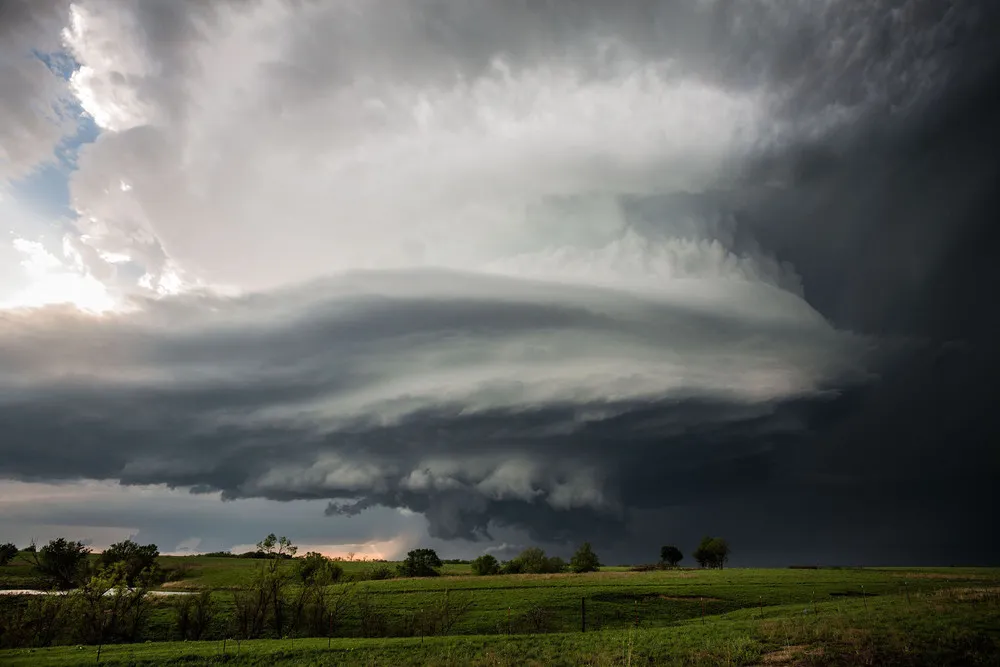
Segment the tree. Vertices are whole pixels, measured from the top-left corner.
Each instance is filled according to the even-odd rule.
[[[698,548],[692,555],[702,568],[709,568],[722,569],[727,562],[731,551],[727,542],[721,538],[714,538],[706,536],[702,540]]]
[[[416,549],[408,552],[407,556],[398,568],[401,576],[408,577],[422,577],[435,576],[439,575],[438,569],[444,564],[433,549]]]
[[[301,583],[305,585],[317,584],[324,585],[335,583],[340,579],[343,573],[343,568],[336,562],[318,552],[309,552],[296,562],[296,574]]]
[[[576,552],[570,562],[570,567],[574,573],[578,573],[593,572],[598,570],[601,565],[598,557],[592,548],[589,542],[584,542]]]
[[[56,587],[64,590],[72,588],[77,584],[86,573],[87,557],[91,550],[81,542],[69,541],[63,538],[58,538],[51,541],[39,550],[32,552],[32,557],[34,568],[38,573]]]
[[[474,574],[483,576],[488,575],[495,575],[500,573],[500,565],[497,559],[492,554],[484,554],[472,561],[471,566]]]
[[[6,543],[1,545],[0,546],[0,566],[7,565],[18,553],[18,548],[12,543]]]
[[[272,571],[276,570],[279,560],[284,559],[290,559],[294,557],[297,551],[297,547],[293,545],[287,537],[283,536],[279,538],[273,532],[256,545],[258,557],[270,560],[270,568]]]
[[[121,563],[127,586],[133,586],[139,576],[144,574],[153,580],[159,579],[161,575],[157,562],[159,552],[156,544],[140,545],[130,539],[112,545],[101,554],[99,561],[102,568],[108,568],[117,563]]]
[[[256,557],[264,561],[251,580],[236,588],[233,593],[233,603],[235,612],[232,618],[234,631],[241,638],[249,638],[261,636],[269,622],[277,636],[283,636],[286,628],[286,595],[292,575],[287,568],[282,567],[283,563],[293,558],[297,549],[286,536],[278,537],[271,533],[257,545]]]
[[[529,547],[523,551],[515,558],[505,563],[502,568],[502,574],[518,574],[522,573],[533,574],[558,573],[566,570],[566,563],[560,557],[547,557],[544,551],[537,547]]]
[[[683,558],[682,553],[676,546],[669,545],[665,546],[662,546],[660,552],[660,559],[662,563],[671,567],[676,567]]]
[[[133,588],[126,583],[126,566],[119,561],[83,581],[79,589],[69,594],[74,607],[81,641],[88,643],[134,641],[144,628],[152,603],[149,588],[152,582],[145,576],[138,577]]]

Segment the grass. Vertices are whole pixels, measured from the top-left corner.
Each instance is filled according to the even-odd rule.
[[[897,593],[869,599],[850,598],[821,602],[805,607],[799,604],[747,609],[655,627],[626,625],[597,632],[556,633],[514,636],[486,635],[382,639],[323,639],[228,641],[151,643],[103,647],[100,663],[111,665],[206,664],[297,666],[335,664],[382,665],[749,665],[753,664],[838,665],[997,665],[1000,658],[1000,588],[991,586],[933,590],[910,595],[910,601]],[[96,664],[96,647],[58,647],[0,652],[0,662],[11,667],[33,665],[69,666]]]
[[[225,642],[225,660],[240,665],[385,664],[495,665],[534,664],[900,664],[1000,664],[1000,570],[982,568],[751,569],[632,572],[619,568],[588,574],[471,576],[467,565],[452,565],[438,578],[362,581],[349,585],[350,594],[381,609],[392,623],[412,612],[430,607],[447,594],[454,600],[471,598],[473,606],[446,637],[362,639],[357,611],[350,613],[327,649],[327,639],[283,639]],[[156,601],[145,636],[151,642],[102,648],[102,664],[211,663],[222,660],[223,642],[165,642],[176,637],[170,600]],[[248,580],[259,560],[195,557],[163,557],[162,566],[169,570],[184,562],[184,578],[166,585],[169,589],[211,589],[221,615],[232,611],[232,588]],[[96,647],[60,647],[0,652],[0,664],[95,664]],[[31,575],[18,564],[0,568],[0,582]],[[372,563],[343,563],[348,573],[359,573]],[[586,603],[587,632],[580,632],[581,599]],[[208,635],[221,640],[228,633],[221,622]]]

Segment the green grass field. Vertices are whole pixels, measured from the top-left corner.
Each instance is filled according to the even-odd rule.
[[[142,643],[102,647],[102,664],[207,664],[224,661],[237,665],[412,664],[462,665],[639,664],[985,664],[1000,665],[1000,570],[979,568],[749,569],[631,572],[621,568],[588,574],[473,576],[464,565],[452,565],[438,578],[361,581],[341,586],[355,599],[378,609],[395,629],[397,621],[442,599],[469,600],[473,604],[445,636],[363,638],[357,610],[350,611],[332,639],[279,639],[233,642],[221,620],[209,634],[213,641],[176,643],[171,600],[157,600]],[[166,584],[168,590],[210,589],[221,618],[232,612],[232,594],[227,590],[248,580],[259,561],[208,557],[163,557],[161,566],[170,569],[183,562],[184,579]],[[97,647],[71,647],[0,651],[0,665],[95,665]],[[0,581],[7,585],[31,576],[25,568],[14,564],[0,569]],[[344,563],[346,572],[362,573],[372,563]],[[581,605],[586,605],[586,632],[581,632]]]

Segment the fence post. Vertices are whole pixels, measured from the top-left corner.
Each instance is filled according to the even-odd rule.
[[[866,592],[863,584],[861,586],[863,595],[863,599],[866,612],[867,614],[868,609]]]
[[[585,597],[581,597],[581,632],[586,632],[586,618]]]

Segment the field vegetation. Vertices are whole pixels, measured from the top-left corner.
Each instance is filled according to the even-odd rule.
[[[631,664],[1000,664],[1000,570],[981,568],[837,568],[721,569],[725,559],[694,570],[658,563],[645,567],[604,567],[588,544],[566,564],[533,549],[510,561],[442,562],[431,550],[416,550],[402,563],[328,559],[317,553],[297,554],[292,544],[268,537],[259,546],[265,557],[197,556],[157,556],[152,564],[136,572],[137,559],[151,553],[126,545],[117,549],[122,559],[89,554],[80,568],[83,584],[69,593],[42,596],[0,595],[0,664],[23,665],[214,663],[245,665],[399,664],[482,665]],[[40,573],[30,554],[13,556],[0,570],[0,587],[26,588],[52,582]],[[156,591],[189,593],[158,597]]]

